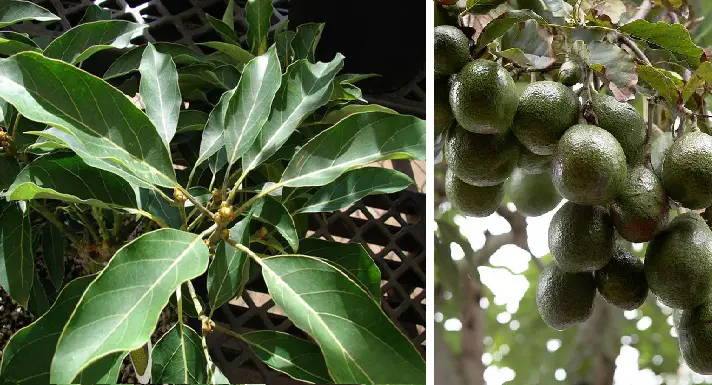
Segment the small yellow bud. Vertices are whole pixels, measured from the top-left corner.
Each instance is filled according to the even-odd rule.
[[[178,189],[174,189],[174,195],[173,193],[174,199],[178,202],[185,202],[187,199],[185,195],[179,190]]]
[[[219,213],[225,221],[226,222],[230,222],[228,221],[232,220],[233,212],[232,207],[228,206],[222,206],[219,211]]]
[[[230,237],[230,230],[228,229],[222,229],[221,234],[222,238],[226,239]]]

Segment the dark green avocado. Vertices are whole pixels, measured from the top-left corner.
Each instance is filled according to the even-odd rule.
[[[524,146],[520,144],[520,153],[518,167],[525,172],[531,174],[538,174],[551,171],[551,161],[553,157],[552,155],[539,155],[532,152]]]
[[[548,241],[551,254],[555,263],[563,270],[569,272],[591,272],[599,269],[606,265],[612,258],[615,244],[615,229],[608,213],[602,208],[597,206],[579,205],[572,202],[567,202],[554,214],[549,228]]]
[[[660,181],[653,171],[641,165],[630,169],[624,187],[611,205],[610,212],[618,233],[626,240],[637,243],[648,242],[667,225],[669,210],[669,201],[666,193]]]
[[[685,134],[674,142],[668,150],[663,162],[662,175],[662,183],[670,198],[678,202],[683,206],[690,209],[701,209],[712,206],[712,136],[701,132],[691,132]]]
[[[469,39],[459,28],[447,25],[441,25],[434,28],[434,66],[435,74],[440,75],[452,75],[466,65],[470,58],[469,45]]]
[[[628,164],[633,165],[638,163],[641,159],[645,151],[645,145],[647,137],[647,127],[644,120],[630,104],[617,101],[614,97],[607,95],[594,92],[592,95],[592,103],[594,111],[598,120],[598,126],[611,133],[623,148]]]
[[[517,211],[527,216],[536,217],[544,214],[554,209],[562,199],[554,187],[551,179],[551,175],[547,172],[539,174],[528,174],[519,169],[515,169],[507,183],[509,191],[509,196],[512,202],[516,207]]]
[[[555,329],[562,330],[584,321],[589,318],[593,311],[593,303],[596,292],[596,287],[592,273],[571,273],[563,271],[560,267],[553,263],[543,270],[539,278],[536,293],[536,304],[541,317],[546,324]]]
[[[622,246],[616,246],[614,251],[613,258],[602,268],[596,271],[594,275],[597,287],[600,294],[610,303],[624,310],[633,310],[639,308],[645,302],[648,292],[648,286],[644,270],[643,262]]]
[[[566,130],[578,122],[580,106],[579,98],[573,91],[561,83],[550,81],[540,81],[528,85],[520,96],[512,128],[515,135],[522,144],[535,154],[544,155],[550,155],[554,153],[557,143]]]
[[[454,117],[449,102],[449,86],[446,79],[435,79],[434,86],[434,117],[433,119],[436,137],[444,133],[453,125]]]
[[[598,127],[591,125],[580,124],[572,127],[565,133],[559,142],[552,163],[552,174],[554,185],[561,196],[573,202],[594,205],[602,205],[612,202],[621,190],[626,180],[627,168],[624,152],[619,144],[612,134]]]
[[[485,60],[476,60],[468,64],[459,72],[452,76],[449,97],[450,104],[457,123],[462,127],[470,132],[482,134],[500,134],[509,130],[512,123],[517,106],[517,92],[515,84],[509,73],[496,62]]]
[[[490,215],[495,212],[502,202],[505,192],[505,188],[503,183],[494,186],[480,187],[470,185],[461,180],[448,169],[446,173],[445,186],[446,195],[452,206],[466,216],[485,217]]]
[[[511,174],[518,162],[519,150],[516,140],[511,133],[496,135],[474,134],[456,126],[451,132],[445,144],[444,152],[448,167],[461,179],[469,184],[477,186],[491,186],[503,183]]]
[[[693,371],[699,374],[712,374],[712,302],[708,298],[704,303],[693,309],[683,311],[677,323],[679,345],[684,360]]]
[[[712,237],[712,232],[699,214],[692,212],[686,212],[675,217],[665,229],[657,235],[648,245],[644,265],[645,273],[650,289],[664,305],[677,309],[691,309],[699,305],[712,294]]]

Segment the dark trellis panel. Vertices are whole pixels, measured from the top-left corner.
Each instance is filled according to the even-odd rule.
[[[385,312],[425,356],[425,294],[426,271],[425,252],[425,195],[416,192],[404,191],[400,193],[367,197],[346,210],[323,215],[312,215],[309,220],[310,237],[346,242],[358,242],[363,244],[382,272],[382,307]],[[207,22],[206,13],[220,19],[228,0],[107,0],[97,4],[111,10],[113,18],[148,24],[142,36],[133,40],[137,44],[160,41],[175,42],[192,46],[196,43],[221,39]],[[238,332],[269,329],[288,332],[304,338],[309,338],[291,323],[269,297],[262,278],[254,278],[247,286],[242,298],[225,305],[215,315],[217,321]],[[248,347],[233,338],[215,332],[208,337],[211,353],[218,365],[233,382],[248,383],[293,384],[297,382],[263,364]],[[34,0],[61,17],[61,21],[50,23],[25,22],[14,27],[18,31],[52,38],[78,24],[88,6],[95,3],[91,0]],[[425,116],[425,70],[402,89],[385,95],[365,95],[370,102],[386,105],[403,113]],[[101,53],[85,69],[99,74],[119,55],[117,50]],[[287,19],[289,4],[288,0],[274,0],[273,25]],[[239,35],[243,37],[247,29],[243,12],[245,0],[237,0],[235,26]],[[398,169],[407,173],[410,166],[398,163]],[[198,331],[201,325],[194,325]]]

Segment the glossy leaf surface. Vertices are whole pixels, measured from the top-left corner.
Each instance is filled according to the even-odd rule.
[[[152,352],[152,366],[151,370],[152,378],[152,383],[197,384],[205,384],[207,380],[207,363],[202,349],[200,336],[192,329],[184,324],[181,330],[181,325],[177,323],[156,344]]]
[[[144,51],[139,69],[141,74],[140,91],[142,101],[147,115],[156,128],[164,143],[168,146],[176,133],[180,113],[181,97],[178,82],[178,75],[175,64],[170,55],[158,52],[150,42]]]
[[[249,279],[249,258],[245,253],[224,242],[220,242],[216,248],[214,257],[210,265],[208,272],[208,281],[207,285],[211,312],[215,310],[235,297],[240,295],[245,285]],[[248,245],[250,235],[249,231],[250,217],[248,216],[236,224],[230,231],[230,238],[244,245]]]
[[[127,47],[130,43],[131,38],[148,26],[121,20],[111,20],[107,21],[97,21],[79,25],[66,32],[52,42],[44,51],[45,56],[52,58],[57,59],[73,64],[83,61],[95,53],[105,49],[114,48],[122,48]]]

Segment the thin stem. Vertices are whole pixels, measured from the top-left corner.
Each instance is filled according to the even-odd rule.
[[[199,209],[202,212],[212,218],[212,212],[211,212],[204,206],[199,202],[185,189],[181,186],[177,185],[176,187],[187,199],[193,203],[195,207]]]
[[[239,190],[240,186],[246,177],[248,173],[245,172],[244,171],[235,183],[233,188],[230,192],[228,197],[225,201],[231,206]]]
[[[90,221],[83,212],[77,205],[74,205],[73,208],[79,220],[90,233],[92,237],[96,243],[99,243],[99,238],[98,234],[92,225]]]
[[[235,212],[234,216],[236,217],[240,215],[248,208],[257,201],[272,192],[284,186],[280,183],[279,183],[269,188],[264,190],[250,199],[246,202]],[[229,204],[231,202],[228,200]]]
[[[123,218],[119,212],[114,211],[113,214],[113,218],[112,237],[113,239],[118,242],[118,239],[119,233],[123,223]]]
[[[619,41],[627,46],[635,53],[637,57],[647,65],[652,66],[652,63],[644,53],[632,39],[622,34],[619,34]]]
[[[45,207],[31,201],[31,207],[50,222],[55,225],[58,229],[78,247],[81,242],[78,237],[67,228],[64,223],[60,221],[58,217],[52,212]]]
[[[242,341],[247,342],[240,334],[224,327],[216,323],[214,326],[216,330],[222,333],[236,338]]]
[[[205,218],[205,213],[204,215],[201,211],[201,215],[199,216],[188,226],[187,231],[191,231],[197,227],[203,222],[203,218]]]
[[[171,204],[174,204],[174,199],[171,198],[158,188],[154,187],[154,191],[155,191],[165,200]]]
[[[201,319],[205,316],[204,314],[204,310],[199,300],[198,299],[195,289],[193,286],[191,281],[187,281],[187,286],[192,300],[197,313]]]
[[[256,261],[259,262],[261,261],[261,258],[247,247],[237,242],[230,238],[227,238],[225,241],[232,246],[246,253],[247,254]]]
[[[181,219],[181,229],[185,231],[188,227],[188,221],[184,201],[182,205],[181,203],[178,208],[179,208],[179,211]]]
[[[645,18],[651,10],[653,5],[651,1],[649,0],[644,0],[641,4],[637,12],[636,13],[628,22],[630,22],[641,19],[645,19]]]
[[[96,207],[92,207],[92,214],[99,226],[99,232],[103,240],[107,242],[109,241],[109,236],[104,220],[103,215],[100,208]]]
[[[231,163],[228,163],[228,166],[225,173],[223,183],[223,191],[227,190],[228,185],[231,171],[232,165]]]
[[[204,231],[200,234],[201,238],[203,238],[214,232],[218,227],[218,225],[217,224],[213,224],[213,225]]]
[[[272,243],[270,243],[259,238],[258,238],[254,240],[254,242],[270,247],[274,249],[281,254],[287,254],[284,248],[283,248]]]

